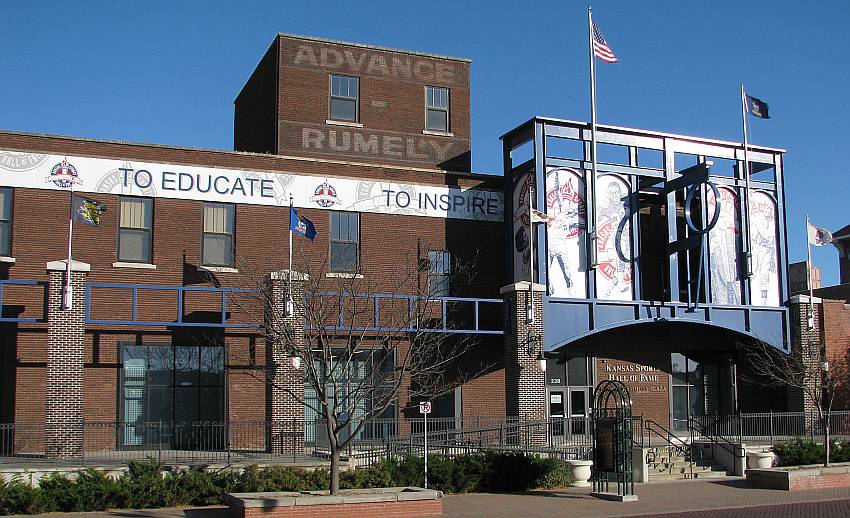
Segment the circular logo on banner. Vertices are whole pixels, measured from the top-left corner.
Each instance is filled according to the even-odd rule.
[[[337,197],[337,193],[333,186],[330,185],[327,180],[319,185],[314,192],[314,196],[310,200],[325,208],[329,208],[336,204],[340,203],[340,201]]]
[[[18,172],[28,171],[37,167],[47,160],[48,154],[42,154],[19,152],[4,151],[0,153],[0,169]]]
[[[62,188],[69,188],[76,184],[82,184],[82,180],[78,178],[78,173],[75,167],[66,160],[63,160],[52,168],[50,175],[46,179],[47,182],[51,182]]]
[[[530,225],[530,217],[528,207],[528,202],[530,193],[535,180],[534,174],[528,173],[525,177],[521,184],[517,186],[517,195],[516,204],[514,208],[515,214],[517,214],[522,226],[527,227]]]

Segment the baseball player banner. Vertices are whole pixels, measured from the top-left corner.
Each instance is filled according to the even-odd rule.
[[[708,240],[711,295],[711,301],[716,304],[731,305],[741,305],[741,270],[739,262],[741,248],[738,218],[739,204],[737,195],[732,189],[725,187],[719,187],[718,191],[720,195],[720,213],[717,223],[709,233]],[[711,191],[708,197],[708,213],[712,215],[718,202]]]
[[[780,306],[779,280],[778,269],[779,260],[778,253],[777,206],[775,200],[768,194],[762,191],[754,191],[751,197],[750,215],[752,219],[750,227],[752,235],[752,256],[753,266],[751,282],[751,304],[758,306]]]
[[[631,204],[630,187],[621,176],[606,174],[597,177],[595,199],[597,214],[597,243],[596,294],[598,299],[613,300],[633,300],[632,282],[631,219],[633,212]]]
[[[586,240],[586,193],[583,173],[571,168],[552,168],[547,171],[545,186],[546,214],[551,218],[547,225],[547,262],[548,294],[553,297],[570,298],[583,298],[587,296],[585,238]]]

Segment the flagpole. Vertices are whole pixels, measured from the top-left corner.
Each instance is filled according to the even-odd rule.
[[[745,182],[745,210],[747,221],[746,234],[747,232],[747,247],[745,251],[746,267],[746,273],[748,279],[752,277],[752,249],[750,199],[750,176],[748,158],[748,139],[747,116],[748,111],[746,100],[745,86],[742,83],[741,88],[742,117],[744,140],[744,151],[743,155]],[[752,299],[752,292],[749,297]]]
[[[592,174],[588,183],[590,187],[589,191],[595,198],[595,190],[597,170],[597,152],[596,129],[597,120],[596,99],[596,86],[595,59],[593,47],[593,33],[592,8],[588,7],[588,44],[590,68],[591,100],[591,146]],[[591,270],[596,267],[596,211],[595,204],[592,200],[587,204],[590,208],[590,213],[589,226],[587,234],[590,244],[589,257],[588,257]]]
[[[66,265],[65,280],[63,292],[62,307],[66,310],[71,309],[72,305],[71,279],[72,249],[73,225],[73,176],[71,179],[69,203],[69,223],[67,256]]]
[[[288,286],[287,299],[285,305],[285,313],[289,316],[294,313],[294,306],[292,298],[292,268],[293,242],[292,221],[293,197],[290,193],[289,202],[290,214],[289,237],[289,244],[288,249],[289,253],[288,270]]]
[[[808,276],[809,300],[809,315],[807,321],[809,330],[814,329],[814,317],[813,294],[813,281],[812,270],[813,270],[811,249],[810,232],[810,222],[808,214],[806,216],[806,224],[805,233],[807,245],[808,261]]]
[[[527,316],[527,323],[534,323],[534,294],[533,290],[534,282],[534,241],[535,229],[533,219],[532,199],[535,192],[534,185],[533,185],[536,181],[529,181],[528,198],[529,233],[530,267],[529,300],[530,298],[529,308]]]

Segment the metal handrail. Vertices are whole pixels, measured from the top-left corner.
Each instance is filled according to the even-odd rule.
[[[644,427],[648,434],[653,434],[664,440],[667,444],[668,452],[668,460],[672,468],[672,460],[674,448],[678,452],[682,453],[688,463],[690,475],[689,478],[693,478],[693,445],[686,442],[674,434],[669,430],[660,424],[653,420],[648,419],[644,421]],[[674,439],[682,443],[678,445],[674,443]],[[647,455],[646,462],[651,462]]]
[[[735,458],[742,458],[745,456],[742,452],[743,448],[740,447],[742,440],[739,426],[738,444],[736,444],[717,432],[720,418],[718,415],[710,416],[699,416],[705,418],[710,417],[714,418],[713,424],[714,433],[710,433],[708,427],[700,423],[698,419],[694,416],[689,417],[688,422],[689,429],[692,431],[697,431],[701,437],[707,438],[712,444],[716,444],[725,450]],[[738,418],[740,423],[740,416],[733,416]]]

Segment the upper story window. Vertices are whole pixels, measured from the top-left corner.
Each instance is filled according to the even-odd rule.
[[[359,118],[358,108],[359,92],[359,78],[350,76],[330,75],[330,119],[335,120],[357,122]]]
[[[8,187],[0,188],[0,256],[11,256],[12,203],[13,200],[12,189]]]
[[[234,266],[234,232],[235,206],[231,204],[207,202],[203,204],[203,228],[202,261],[203,265],[230,267]]]
[[[120,204],[118,254],[118,260],[124,262],[152,263],[152,220],[153,200],[149,198],[133,197],[120,197]]]
[[[359,250],[360,246],[359,237],[359,228],[360,224],[359,213],[345,212],[330,212],[330,268],[332,272],[347,273],[355,273],[359,271]]]
[[[426,130],[449,132],[449,88],[426,86]]]
[[[443,250],[428,251],[429,267],[429,274],[428,283],[430,296],[435,297],[442,297],[450,295],[450,276],[452,272],[452,264],[450,252]]]

